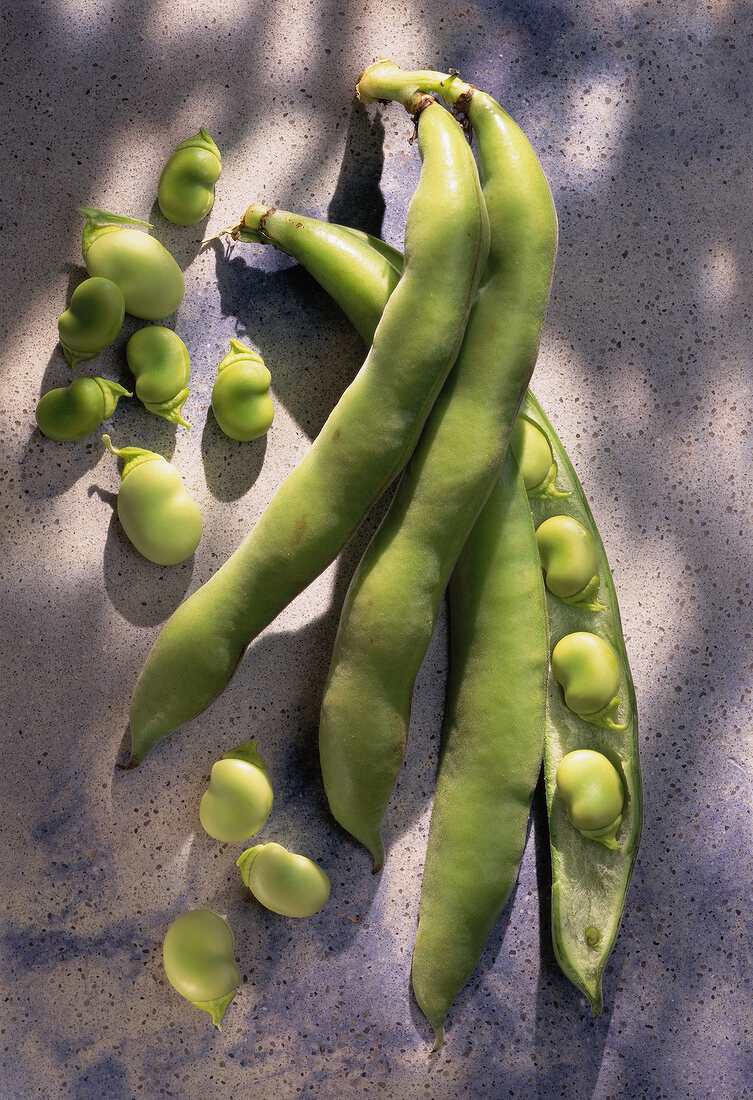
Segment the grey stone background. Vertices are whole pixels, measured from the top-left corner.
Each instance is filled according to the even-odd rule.
[[[0,1094],[4,1097],[398,1097],[739,1098],[753,1095],[751,979],[753,747],[751,728],[751,208],[751,4],[730,0],[438,2],[103,0],[18,0],[4,7],[2,189],[3,258],[0,581],[2,628],[2,995]],[[550,179],[561,222],[559,258],[535,387],[580,471],[613,566],[640,706],[646,803],[644,839],[597,1021],[558,971],[549,945],[544,824],[537,812],[518,887],[472,979],[454,1008],[444,1050],[430,1056],[427,1027],[409,996],[409,969],[442,710],[446,647],[441,623],[418,682],[408,757],[386,827],[390,853],[384,873],[372,879],[365,855],[330,823],[317,769],[316,715],[340,602],[368,532],[257,641],[222,699],[130,774],[119,772],[132,685],[162,622],[231,552],[301,455],[363,359],[363,348],[335,307],[289,259],[257,247],[199,249],[203,228],[177,229],[153,206],[160,167],[175,144],[205,124],[223,149],[224,168],[208,230],[232,223],[253,200],[358,224],[398,244],[418,165],[401,109],[361,109],[352,92],[362,67],[384,53],[406,67],[454,67],[499,98],[527,131]],[[174,458],[203,511],[206,532],[193,561],[165,570],[138,557],[113,518],[118,469],[97,438],[56,445],[33,428],[38,394],[73,377],[56,343],[56,322],[81,274],[79,202],[146,217],[186,270],[187,294],[173,322],[192,354],[191,436],[125,400],[109,427],[116,444],[139,442]],[[216,844],[199,829],[197,807],[211,764],[221,751],[257,735],[275,787],[275,811],[263,836],[319,857],[333,880],[332,902],[313,920],[295,922],[264,913],[243,890],[233,863],[242,848]],[[229,916],[245,981],[220,1033],[169,988],[161,967],[161,940],[172,917],[199,905]],[[208,408],[215,368],[233,334],[259,348],[271,369],[278,416],[266,442],[240,446],[222,437]],[[120,340],[96,361],[96,372],[126,382],[123,347],[137,323],[129,318]]]

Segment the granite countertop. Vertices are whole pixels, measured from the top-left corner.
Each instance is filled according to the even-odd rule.
[[[753,859],[752,611],[750,281],[750,6],[733,0],[690,4],[657,0],[373,4],[306,2],[33,0],[5,11],[3,217],[0,617],[2,633],[2,1036],[0,1095],[9,1098],[270,1097],[394,1097],[740,1098],[751,1095]],[[130,773],[114,768],[124,758],[129,698],[146,653],[168,615],[222,564],[304,452],[363,359],[363,347],[338,310],[293,261],[262,246],[200,247],[202,233],[219,231],[255,200],[360,226],[399,246],[419,162],[404,112],[357,105],[352,88],[365,65],[384,53],[405,67],[453,67],[498,98],[528,133],[550,180],[560,220],[560,251],[534,386],[580,473],[613,568],[639,704],[646,804],[643,841],[596,1021],[551,954],[545,884],[546,824],[536,811],[518,885],[472,979],[453,1008],[443,1050],[430,1055],[429,1029],[409,994],[409,971],[441,724],[447,656],[443,615],[417,683],[408,753],[387,823],[388,860],[382,875],[329,818],[318,768],[317,713],[344,588],[378,518],[379,508],[338,561],[261,635],[219,701]],[[116,445],[139,443],[173,458],[204,514],[205,534],[194,558],[176,568],[151,565],[131,548],[114,515],[118,466],[95,435],[77,444],[52,443],[33,426],[39,393],[73,378],[56,342],[56,322],[82,275],[80,202],[149,219],[186,272],[187,295],[172,321],[192,354],[191,435],[124,401],[108,428]],[[331,903],[308,921],[279,919],[253,903],[233,866],[242,847],[217,844],[201,831],[196,810],[213,760],[243,739],[258,736],[275,790],[275,811],[262,835],[319,858],[332,879]],[[244,982],[220,1032],[169,987],[161,965],[161,940],[171,919],[192,906],[228,915]],[[277,418],[266,440],[242,446],[222,436],[208,408],[215,371],[233,335],[259,349],[271,371]],[[159,170],[172,148],[204,124],[222,149],[224,169],[208,224],[183,230],[164,221],[154,203]],[[123,346],[139,323],[131,319],[91,372],[126,381]]]

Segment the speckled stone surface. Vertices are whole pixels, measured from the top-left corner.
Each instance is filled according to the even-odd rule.
[[[344,1097],[686,1098],[753,1096],[753,990],[751,970],[753,830],[751,444],[751,5],[733,0],[467,3],[310,2],[30,0],[5,7],[3,189],[0,617],[2,622],[2,995],[0,1094],[3,1098]],[[417,684],[409,751],[387,824],[388,866],[373,878],[364,854],[330,823],[316,753],[317,708],[344,588],[370,530],[255,643],[228,692],[135,772],[119,772],[132,685],[163,620],[227,557],[303,453],[364,356],[358,339],[322,292],[290,260],[259,247],[199,248],[202,229],[170,226],[153,206],[160,167],[176,143],[206,124],[223,151],[224,170],[207,230],[218,231],[256,200],[360,225],[398,245],[418,163],[401,110],[358,107],[352,90],[362,67],[383,53],[405,66],[453,67],[497,96],[526,129],[550,178],[561,225],[560,252],[535,386],[584,482],[614,570],[639,701],[646,802],[644,838],[598,1021],[558,970],[549,944],[544,823],[536,813],[518,887],[470,983],[456,1003],[443,1051],[430,1055],[428,1028],[409,995],[409,972],[442,711],[447,639],[442,620]],[[169,569],[137,556],[112,515],[119,475],[97,437],[68,446],[44,439],[33,427],[38,394],[73,377],[56,343],[56,322],[81,274],[79,202],[147,217],[186,270],[187,294],[173,322],[192,354],[191,436],[124,400],[109,427],[116,444],[140,443],[173,457],[203,512],[206,532],[193,561]],[[285,920],[263,912],[245,893],[233,863],[242,847],[214,843],[198,826],[198,801],[216,756],[251,735],[259,738],[275,789],[275,811],[262,835],[318,857],[332,878],[332,902],[311,921]],[[244,983],[220,1033],[167,985],[160,947],[168,922],[188,907],[211,907],[230,919]],[[235,334],[261,351],[271,369],[278,416],[266,442],[239,445],[222,437],[208,408],[216,365]],[[96,372],[126,382],[123,345],[138,323],[128,318],[121,338],[96,361]]]

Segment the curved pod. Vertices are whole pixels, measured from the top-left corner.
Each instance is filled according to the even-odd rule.
[[[446,88],[444,74],[404,73],[386,61],[366,72],[369,98],[401,97],[417,83],[440,93],[453,104],[461,100],[478,141],[479,167],[490,226],[490,253],[456,364],[437,400],[389,508],[351,582],[342,611],[321,710],[319,745],[324,785],[333,816],[372,853],[375,869],[384,863],[382,822],[399,773],[407,738],[414,683],[431,638],[442,599],[459,554],[498,477],[520,401],[533,370],[550,289],[557,238],[557,221],[549,187],[533,150],[520,129],[493,99],[459,81]]]
[[[549,684],[544,764],[552,866],[552,939],[557,960],[565,975],[588,997],[595,1016],[602,1008],[602,976],[615,942],[640,841],[642,822],[642,792],[636,699],[621,625],[618,601],[606,553],[582,485],[560,439],[530,390],[522,406],[523,414],[546,435],[558,470],[559,495],[531,499],[531,508],[537,527],[550,517],[564,513],[578,521],[591,535],[597,548],[600,610],[565,603],[550,592],[547,597],[551,636],[557,639],[578,631],[597,633],[617,658],[619,677],[617,692],[625,708],[625,723],[584,723],[584,718],[567,708],[561,687],[553,676]],[[617,768],[624,787],[624,799],[617,851],[595,843],[570,825],[565,802],[557,793],[557,768],[566,754],[586,747],[602,754]]]
[[[629,704],[628,728],[623,732],[589,727],[590,739],[622,764],[625,797],[619,851],[603,852],[577,833],[569,824],[562,800],[555,797],[554,777],[558,760],[571,748],[577,748],[583,741],[582,720],[565,707],[557,681],[550,680],[545,743],[545,767],[553,868],[552,929],[555,953],[565,975],[589,997],[595,1016],[602,1010],[601,977],[615,941],[641,834],[642,798],[635,696],[622,637],[618,604],[604,548],[580,482],[562,444],[530,390],[523,401],[524,416],[544,439],[547,464],[555,463],[560,472],[561,490],[553,481],[544,495],[530,502],[537,524],[565,509],[593,536],[597,549],[602,599],[597,620],[586,605],[570,607],[550,592],[547,601],[553,635],[563,635],[574,621],[584,626],[598,622],[599,629],[621,656],[621,695]],[[283,249],[302,261],[317,279],[324,263],[330,292],[368,342],[386,303],[385,287],[402,268],[402,256],[391,247],[359,231],[326,224],[315,255],[309,238],[299,250],[299,238],[291,230]],[[357,313],[349,314],[353,306],[353,254],[364,256],[362,277],[357,284]],[[335,278],[341,254],[343,271],[348,271],[342,282]],[[287,215],[294,229],[297,215]],[[540,480],[540,476],[530,480],[533,488]],[[476,567],[483,569],[483,558]]]

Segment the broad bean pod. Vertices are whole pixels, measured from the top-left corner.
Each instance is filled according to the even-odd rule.
[[[218,375],[212,390],[212,408],[219,427],[228,437],[242,442],[251,441],[261,437],[269,430],[274,418],[274,407],[270,394],[271,374],[258,354],[236,339],[230,339],[230,350],[218,365]]]
[[[175,224],[185,226],[196,224],[208,215],[214,203],[214,188],[222,170],[220,150],[203,125],[197,134],[180,143],[163,168],[158,185],[158,203],[163,216]]]
[[[439,607],[461,549],[497,479],[519,405],[534,366],[551,283],[557,238],[557,220],[549,187],[532,148],[520,129],[491,97],[444,73],[404,73],[385,60],[368,69],[358,86],[369,99],[403,98],[411,87],[440,92],[451,104],[461,102],[478,140],[479,167],[490,225],[489,256],[458,359],[433,409],[416,450],[404,472],[389,509],[355,573],[344,603],[323,699],[320,722],[320,758],[327,797],[334,817],[370,850],[377,870],[385,860],[381,824],[401,766],[407,736],[414,682],[434,629]]]
[[[549,649],[543,584],[527,497],[510,452],[463,549],[450,581],[451,665],[440,771],[431,826],[414,963],[414,986],[419,1002],[434,1027],[437,1047],[441,1044],[445,1018],[453,1001],[471,973],[515,881],[525,841],[530,800],[541,765]],[[275,245],[274,232],[280,224],[285,235],[285,249],[316,277],[324,271],[329,291],[368,342],[386,302],[391,267],[399,272],[402,256],[365,234],[331,225],[313,240],[309,220],[285,213],[284,220],[269,224],[264,242]],[[364,260],[359,274],[351,266],[362,255]],[[431,430],[437,405],[423,433]]]
[[[64,355],[71,366],[75,368],[79,362],[94,358],[117,337],[123,326],[125,307],[125,301],[121,289],[110,279],[96,276],[85,280],[74,290],[69,307],[61,316],[58,323],[59,336]]]
[[[169,927],[163,943],[163,963],[169,982],[177,992],[196,1007],[209,1012],[216,1027],[221,1031],[221,1023],[241,981],[241,975],[234,957],[234,936],[228,923],[219,915],[207,910],[191,910],[177,917]]]
[[[180,337],[172,330],[161,326],[150,326],[138,330],[130,338],[126,347],[126,357],[129,368],[136,378],[135,392],[148,411],[189,429],[191,425],[182,417],[182,409],[189,395],[190,369],[190,357],[187,347]]]
[[[299,466],[285,480],[252,532],[219,571],[169,618],[148,658],[135,688],[131,710],[132,765],[137,764],[158,740],[202,711],[225,688],[250,641],[333,560],[378,497],[407,462],[427,416],[459,349],[471,304],[486,257],[486,214],[474,159],[458,123],[432,98],[416,95],[408,105],[417,115],[418,144],[423,163],[419,183],[407,213],[405,269],[383,315],[362,369],[341,398]]]
[[[430,826],[412,968],[412,985],[419,1005],[435,1031],[434,1050],[442,1045],[446,1017],[455,998],[467,982],[516,882],[525,844],[531,800],[541,768],[546,710],[548,634],[545,597],[530,513],[514,453],[509,449],[499,477],[460,555],[449,585],[450,668],[438,778]]]
[[[564,973],[588,998],[595,1016],[602,1008],[602,975],[616,938],[640,839],[642,819],[642,793],[635,694],[623,636],[617,598],[604,547],[580,481],[559,438],[530,390],[520,412],[546,438],[558,471],[554,491],[531,499],[530,504],[537,530],[553,517],[567,516],[586,531],[596,546],[598,586],[592,586],[592,602],[570,604],[547,589],[550,636],[553,643],[580,631],[597,637],[611,652],[604,665],[607,677],[612,669],[612,658],[616,661],[618,680],[614,696],[619,696],[622,721],[596,724],[567,707],[560,683],[552,676],[549,685],[544,760],[552,868],[552,934],[555,953]],[[616,849],[583,835],[568,819],[568,803],[557,790],[557,771],[561,761],[573,751],[588,749],[604,755],[616,771],[624,789],[622,819],[616,828]]]
[[[114,448],[108,435],[103,435],[103,439],[110,453],[125,460],[117,506],[118,516],[126,534],[139,553],[154,563],[164,565],[177,564],[193,554],[200,540],[202,531],[202,517],[198,507],[186,490],[178,470],[161,455],[138,447]]]
[[[125,388],[109,380],[98,377],[80,377],[65,387],[56,388],[45,393],[37,404],[35,416],[40,431],[49,438],[59,441],[71,441],[85,438],[112,416],[121,396],[133,396]]]
[[[148,226],[148,223],[118,215],[83,207],[78,209],[90,218],[84,226],[82,245],[83,258],[89,275],[106,277],[118,285],[123,294],[126,311],[136,317],[148,320],[158,320],[174,312],[182,301],[185,290],[183,273],[173,257],[157,240],[134,226]]]

